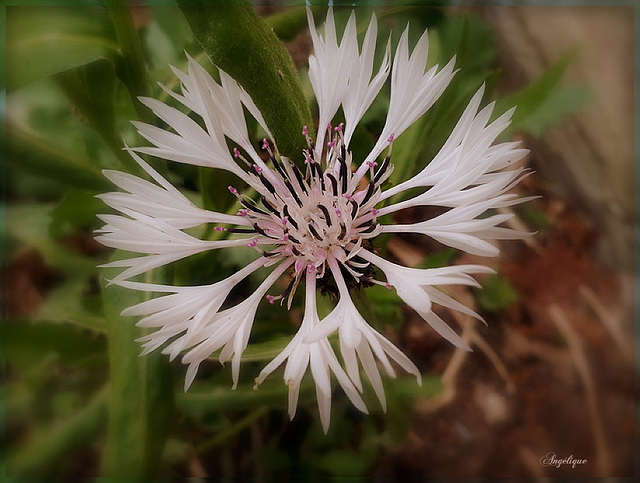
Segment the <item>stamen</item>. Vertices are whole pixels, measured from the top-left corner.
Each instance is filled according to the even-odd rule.
[[[374,177],[374,181],[377,185],[382,176],[386,171],[389,165],[391,157],[390,155],[387,155],[384,160]]]
[[[288,205],[284,205],[283,208],[283,213],[289,222],[295,229],[299,228],[293,217],[291,215],[289,211]]]
[[[347,232],[347,230],[346,225],[342,222],[340,222],[341,231],[340,232],[338,236],[338,239],[343,239]]]
[[[374,181],[370,181],[368,187],[367,191],[364,198],[363,199],[360,203],[360,207],[361,206],[367,203],[373,194],[376,186],[375,185]]]
[[[263,196],[261,198],[262,205],[274,214],[279,217],[280,215],[279,211]]]
[[[332,224],[331,218],[328,209],[323,205],[320,204],[316,206],[323,212],[327,225],[330,227]],[[338,210],[335,211],[338,212]]]
[[[379,226],[378,223],[374,223],[366,229],[360,232],[362,234],[366,234],[371,233]]]
[[[337,196],[338,194],[338,186],[337,179],[330,173],[326,173],[326,176],[330,179],[332,186],[332,192],[334,196]]]
[[[353,221],[356,217],[358,210],[359,207],[356,201],[351,199],[349,202],[351,206],[351,218]]]
[[[256,212],[268,216],[268,212],[265,211],[253,205],[246,199],[241,199],[240,202],[246,208],[250,211]]]
[[[301,173],[299,168],[294,163],[293,167],[293,171],[296,178],[300,187],[305,194],[308,194],[308,192],[303,179],[302,173]]]
[[[301,207],[303,206],[302,202],[301,201],[293,187],[288,179],[284,180],[285,185],[293,197],[297,204]]]
[[[258,173],[259,177],[259,178],[262,183],[267,189],[269,192],[275,195],[276,191],[273,185],[266,178],[261,172]]]
[[[310,224],[309,223],[308,228],[310,232],[318,241],[322,241],[323,239],[319,234],[312,224]]]
[[[342,188],[341,192],[344,193],[347,191],[347,174],[348,168],[346,162],[343,157],[338,157],[338,160],[340,164],[340,174],[342,186],[340,187]]]

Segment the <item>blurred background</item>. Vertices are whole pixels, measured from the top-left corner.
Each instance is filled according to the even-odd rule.
[[[524,196],[537,195],[539,199],[516,208],[515,226],[538,233],[525,241],[503,243],[501,257],[489,260],[459,254],[412,236],[388,238],[386,254],[405,265],[427,267],[453,263],[489,263],[498,273],[482,280],[483,290],[457,288],[450,293],[485,316],[487,327],[447,310],[441,313],[474,349],[471,353],[455,350],[394,296],[373,289],[369,295],[375,326],[403,349],[425,374],[422,389],[410,378],[385,381],[389,400],[388,414],[374,408],[370,417],[357,413],[336,390],[330,433],[322,435],[311,380],[303,387],[300,407],[293,423],[286,416],[286,389],[278,372],[257,391],[252,389],[254,375],[286,342],[300,316],[299,305],[291,311],[260,308],[255,348],[247,351],[241,387],[232,392],[229,371],[212,358],[187,394],[182,391],[184,367],[155,354],[139,359],[133,320],[118,318],[119,308],[132,303],[122,292],[103,289],[104,273],[95,267],[113,255],[91,239],[105,206],[93,196],[112,189],[99,172],[103,168],[133,169],[120,150],[122,143],[141,144],[128,120],[147,117],[134,100],[137,94],[163,95],[155,83],[177,86],[168,64],[185,68],[184,50],[206,65],[206,56],[176,5],[119,7],[117,2],[90,1],[70,7],[4,6],[6,32],[5,121],[3,284],[5,358],[3,397],[6,426],[3,457],[7,476],[53,476],[89,478],[96,476],[290,477],[335,476],[406,478],[434,476],[517,477],[632,476],[634,467],[633,251],[633,7],[418,7],[391,1],[380,7],[357,6],[359,28],[363,33],[374,10],[380,22],[379,47],[391,33],[393,46],[408,21],[414,37],[429,27],[432,64],[456,56],[460,73],[431,113],[398,140],[397,158],[406,173],[431,157],[446,138],[469,97],[484,82],[499,111],[519,105],[506,139],[519,139],[531,152],[526,164],[535,172],[516,189]],[[256,9],[286,46],[301,74],[302,89],[311,94],[305,66],[311,47],[304,10],[261,2]],[[215,189],[229,183],[201,171],[159,164],[172,181],[202,205],[228,208]],[[214,258],[181,263],[170,276],[189,283],[203,283],[235,270],[240,260]],[[354,140],[354,152],[365,152],[384,120],[388,91],[369,110]],[[402,214],[404,222],[429,215],[418,211]],[[336,9],[337,22],[345,23],[350,9]],[[581,463],[550,464],[549,455]],[[223,10],[210,9],[202,15],[224,16]]]

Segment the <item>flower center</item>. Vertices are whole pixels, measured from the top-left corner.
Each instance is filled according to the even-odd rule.
[[[329,125],[330,134],[326,149],[319,155],[304,128],[303,133],[307,139],[308,149],[304,151],[305,174],[287,158],[275,156],[266,140],[262,146],[269,154],[275,170],[264,170],[253,164],[253,174],[265,188],[259,203],[251,199],[239,195],[235,188],[229,187],[230,191],[237,196],[243,207],[238,214],[246,217],[253,229],[239,229],[230,231],[258,234],[247,244],[261,251],[264,257],[295,258],[295,276],[290,287],[281,296],[268,298],[272,302],[293,292],[304,270],[317,270],[319,278],[324,275],[327,260],[333,258],[358,280],[364,276],[362,271],[369,264],[356,257],[364,240],[378,235],[377,210],[375,206],[380,196],[380,186],[392,172],[389,155],[379,168],[377,163],[370,163],[369,182],[358,183],[351,170],[351,153],[346,150],[341,125],[332,130]],[[236,157],[242,156],[235,150]]]

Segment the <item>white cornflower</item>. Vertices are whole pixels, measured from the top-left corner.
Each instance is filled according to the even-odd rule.
[[[419,233],[471,254],[495,257],[499,250],[492,241],[524,236],[501,225],[512,215],[485,213],[523,201],[509,191],[525,174],[522,168],[509,168],[527,153],[512,142],[492,144],[509,124],[511,110],[490,123],[493,103],[480,110],[483,88],[475,94],[440,152],[413,178],[385,189],[385,182],[393,171],[392,152],[393,141],[436,102],[455,74],[453,58],[446,66],[427,69],[428,39],[426,31],[411,52],[408,45],[408,27],[402,34],[391,63],[389,47],[377,72],[372,71],[378,25],[373,17],[360,48],[353,13],[338,44],[332,12],[329,8],[323,36],[318,34],[309,12],[309,25],[315,53],[309,58],[309,75],[318,102],[320,127],[315,143],[304,126],[307,148],[293,161],[281,155],[253,99],[229,76],[220,70],[220,84],[190,57],[187,73],[173,69],[181,84],[181,93],[166,92],[200,118],[200,124],[179,110],[149,97],[141,99],[171,130],[137,122],[135,127],[153,146],[126,149],[154,182],[113,170],[104,174],[123,191],[99,196],[122,215],[102,215],[105,224],[96,237],[103,245],[144,254],[107,265],[127,268],[111,281],[132,290],[167,294],[127,308],[122,315],[142,316],[137,325],[157,330],[142,338],[144,353],[160,348],[172,359],[182,354],[182,362],[188,364],[185,391],[193,381],[200,363],[219,350],[219,361],[232,361],[233,385],[238,383],[241,360],[261,301],[290,303],[300,283],[305,285],[305,309],[300,328],[289,344],[256,378],[257,385],[279,366],[285,363],[284,378],[289,388],[289,414],[295,415],[301,380],[309,367],[315,382],[321,422],[327,431],[331,406],[331,373],[358,410],[367,411],[362,398],[361,368],[384,408],[386,403],[379,367],[392,378],[395,374],[394,364],[420,379],[420,372],[407,356],[365,321],[351,299],[350,290],[378,284],[397,291],[398,296],[425,319],[436,331],[459,348],[470,349],[432,309],[432,302],[480,318],[477,314],[435,287],[453,284],[477,285],[472,275],[492,271],[480,265],[461,265],[435,269],[406,268],[386,260],[376,253],[371,240],[381,233]],[[226,170],[237,176],[239,185],[228,187],[240,205],[236,215],[224,214],[198,208],[149,165],[137,153],[188,164]],[[205,250],[252,247],[256,258],[232,276],[211,285],[182,287],[128,281],[134,276]],[[365,160],[354,159],[348,145],[356,127],[391,73],[390,107],[380,137]],[[221,309],[228,295],[238,283],[262,267],[271,267],[271,272],[250,296],[235,306]],[[381,217],[412,206],[441,206],[442,214],[413,224],[383,224]],[[266,163],[254,148],[246,126],[244,110],[250,113],[268,134],[262,146],[270,158]],[[338,305],[322,320],[316,307],[316,288],[337,286]],[[225,239],[201,240],[183,231],[209,222]],[[289,280],[285,291],[279,294],[268,293],[279,278]],[[388,199],[411,189],[414,195],[395,204]],[[346,121],[334,127],[330,124],[341,106]],[[241,193],[246,186],[258,194],[253,198]],[[328,339],[336,332],[338,343],[335,348]],[[229,151],[227,138],[237,146]]]

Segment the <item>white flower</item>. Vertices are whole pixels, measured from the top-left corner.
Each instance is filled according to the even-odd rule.
[[[435,287],[453,284],[477,285],[472,275],[491,271],[480,265],[462,265],[426,270],[404,267],[386,260],[374,252],[371,240],[381,233],[419,233],[447,245],[476,255],[497,256],[495,240],[525,236],[501,225],[513,215],[497,214],[485,215],[487,211],[523,202],[508,191],[527,174],[513,165],[527,153],[515,143],[493,143],[510,122],[511,110],[490,123],[493,103],[480,110],[483,88],[475,94],[440,152],[414,177],[395,186],[384,187],[393,169],[391,150],[394,140],[435,103],[453,77],[454,59],[441,69],[435,66],[426,71],[428,44],[426,32],[410,52],[407,28],[402,35],[391,64],[389,46],[376,74],[372,69],[378,25],[373,17],[360,49],[356,35],[355,15],[351,15],[339,44],[332,13],[329,9],[323,37],[317,33],[310,12],[309,23],[315,52],[309,60],[309,75],[318,101],[320,126],[316,144],[302,128],[308,147],[295,163],[280,154],[260,113],[246,92],[230,77],[220,70],[220,85],[190,57],[188,73],[173,69],[182,84],[181,93],[167,92],[201,119],[201,124],[175,108],[149,98],[141,99],[172,131],[137,122],[135,127],[154,146],[126,149],[154,182],[111,170],[104,174],[124,192],[101,194],[101,200],[122,214],[101,216],[106,224],[95,237],[106,246],[144,254],[107,265],[127,268],[112,281],[128,289],[167,294],[127,308],[122,315],[143,316],[137,325],[157,330],[142,338],[144,353],[160,348],[172,359],[183,353],[182,360],[188,366],[185,391],[193,381],[200,363],[219,350],[220,362],[231,360],[234,388],[238,382],[240,365],[261,300],[290,302],[299,284],[305,284],[305,309],[300,328],[289,344],[256,378],[257,385],[285,361],[284,379],[289,387],[289,416],[294,417],[301,381],[308,368],[314,378],[322,425],[328,430],[331,405],[331,373],[356,407],[365,413],[361,367],[384,408],[387,404],[378,365],[391,377],[395,377],[394,363],[420,380],[420,372],[407,356],[366,322],[351,299],[349,288],[380,284],[395,290],[399,296],[445,338],[461,349],[470,349],[432,309],[433,302],[481,319],[479,315]],[[136,154],[143,153],[182,163],[226,170],[238,176],[240,184],[257,191],[257,200],[241,194],[240,188],[228,187],[240,205],[237,214],[216,213],[198,208]],[[205,250],[253,247],[256,259],[226,279],[205,286],[177,287],[128,281],[134,276]],[[391,94],[388,116],[378,140],[365,160],[354,160],[348,146],[355,129],[391,72]],[[222,309],[224,301],[238,283],[262,267],[273,267],[256,291],[236,306]],[[442,206],[442,214],[413,224],[383,224],[381,217],[412,206]],[[329,281],[337,287],[338,305],[321,321],[316,306],[316,287]],[[245,122],[245,108],[270,136],[262,142],[271,160],[265,163],[253,146]],[[227,238],[203,241],[182,230],[209,223]],[[288,287],[279,295],[266,294],[280,277],[288,278]],[[414,196],[389,205],[388,198],[411,189]],[[334,127],[329,124],[341,107],[347,122]],[[339,358],[328,339],[337,331]],[[238,146],[228,150],[226,137]],[[384,161],[378,158],[388,148]]]

